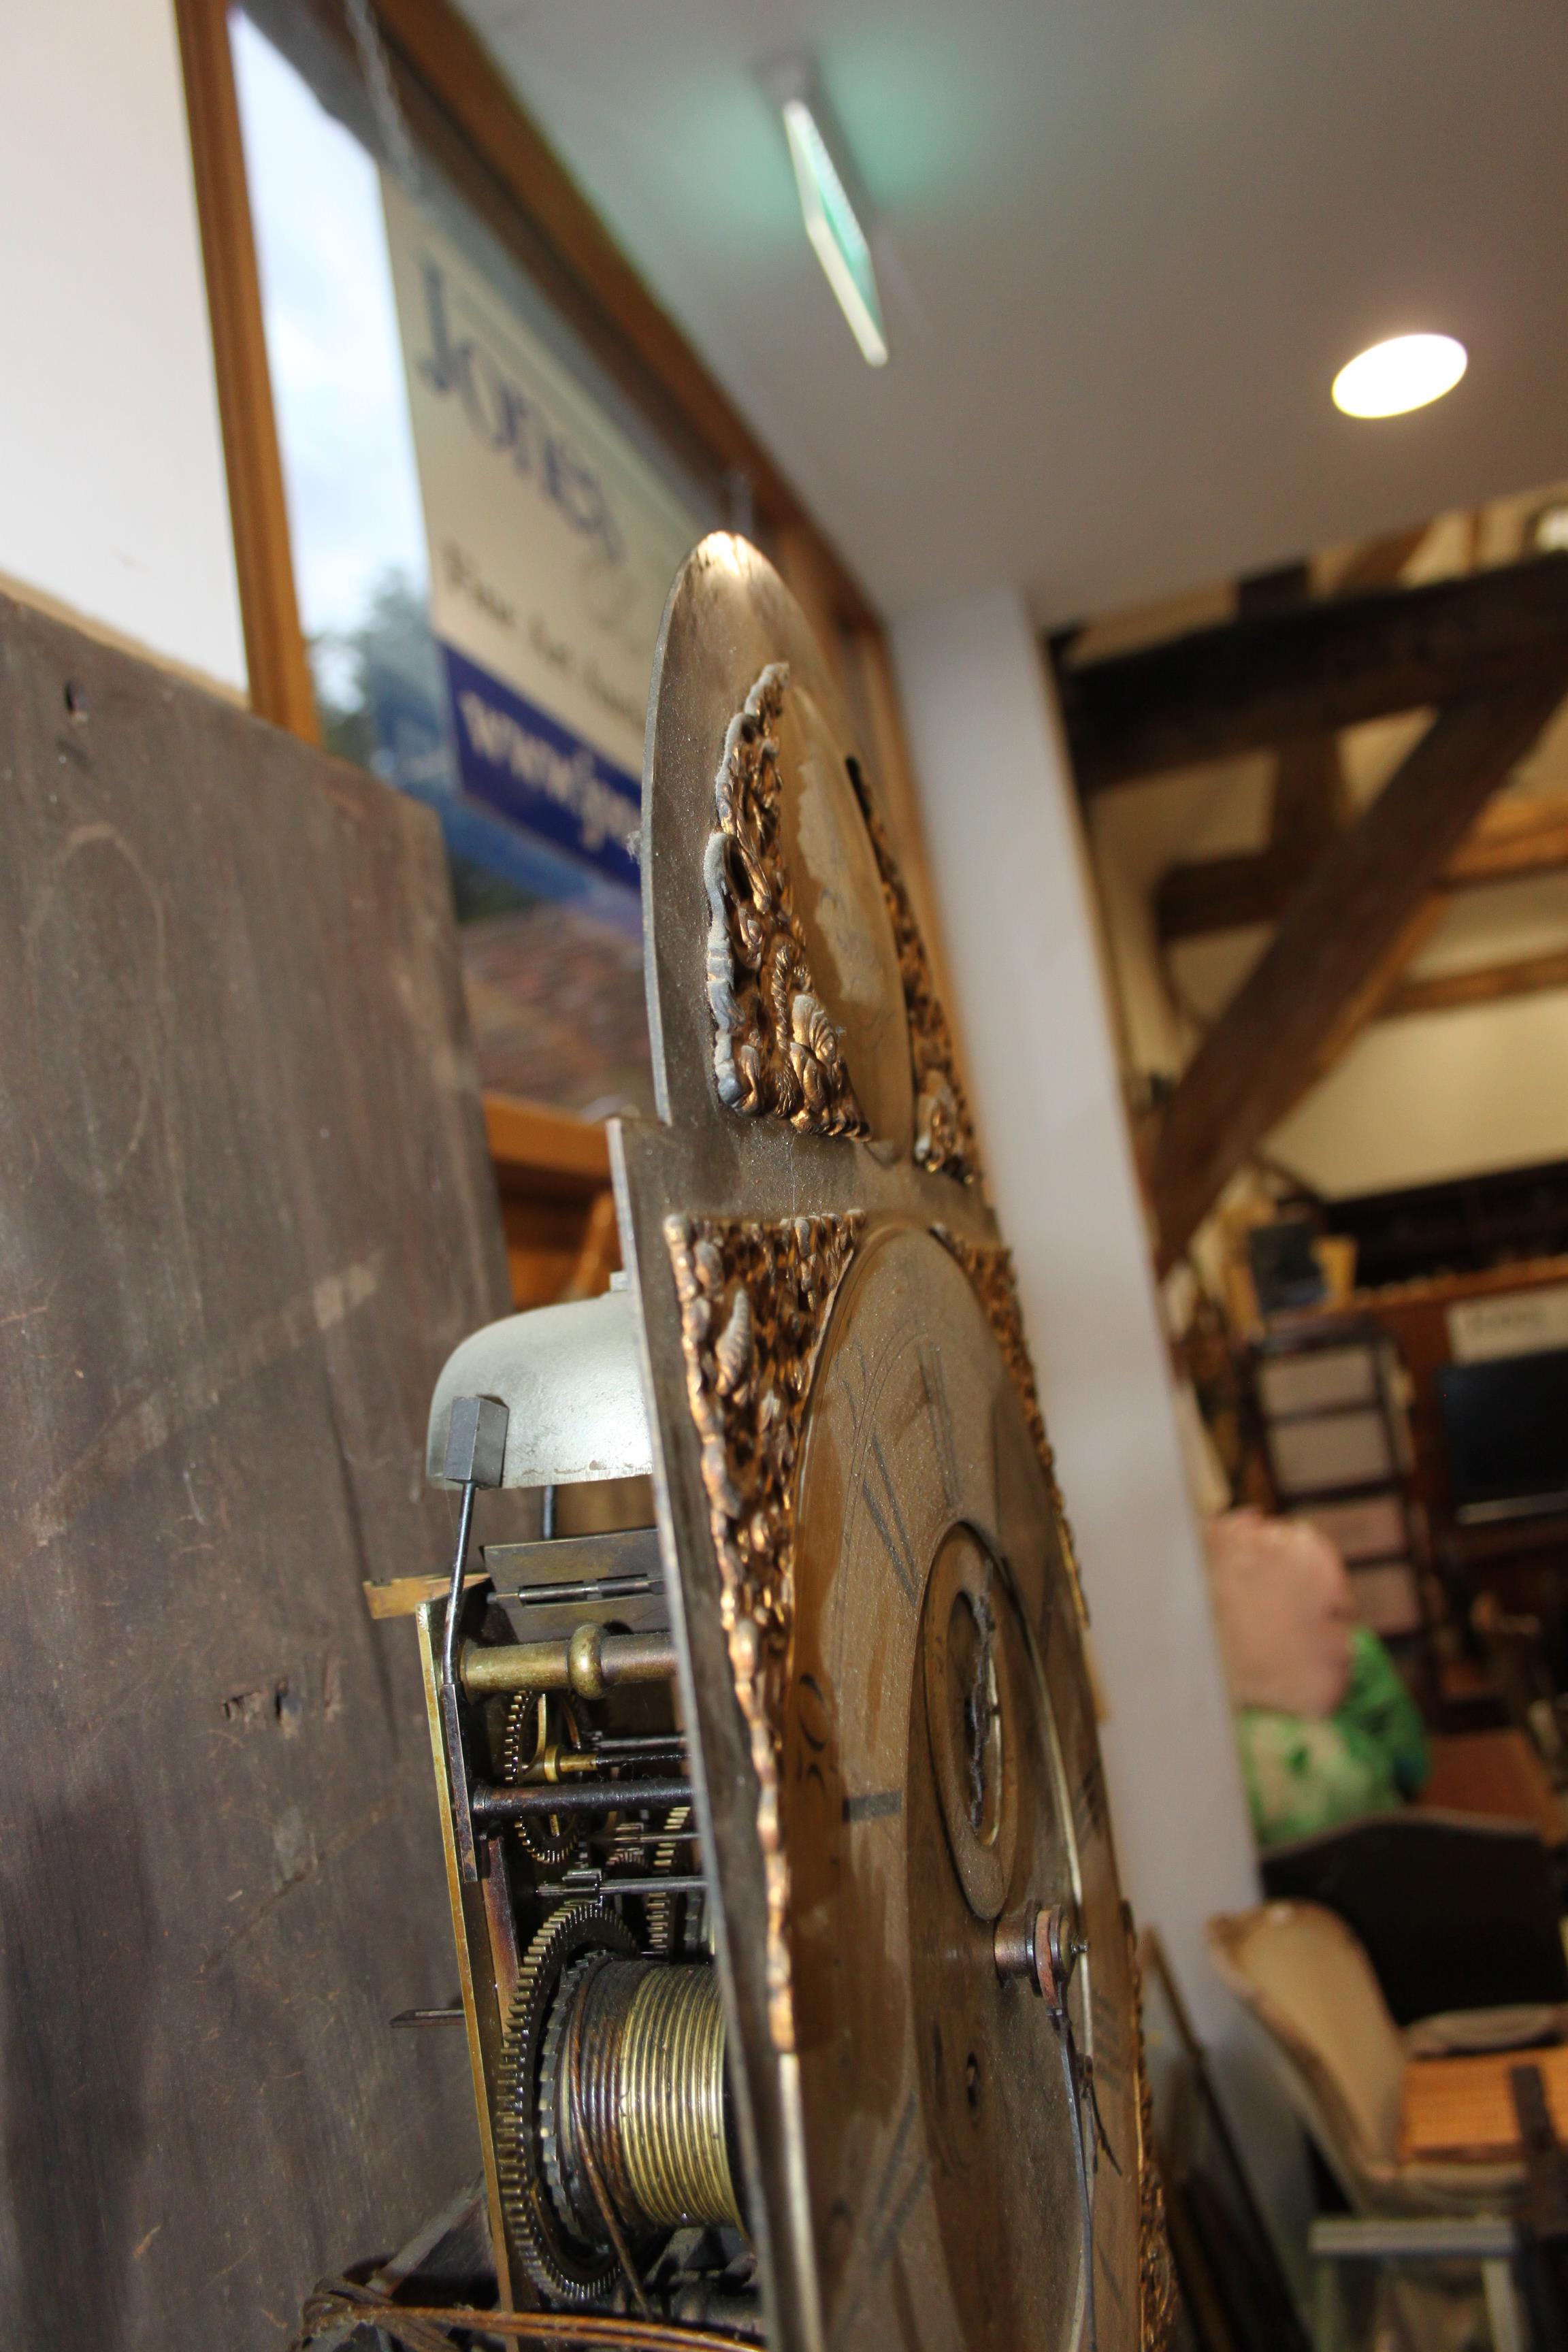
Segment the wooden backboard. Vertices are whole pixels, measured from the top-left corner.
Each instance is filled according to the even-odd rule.
[[[0,2336],[9,2346],[241,2352],[288,2342],[315,2278],[396,2242],[479,2168],[462,2035],[389,2031],[392,2011],[447,2001],[456,1981],[424,1708],[407,1629],[369,1621],[361,1581],[428,1570],[449,1550],[449,1501],[423,1482],[424,1423],[436,1371],[460,1336],[509,1307],[504,1254],[467,1034],[447,878],[435,820],[375,782],[225,704],[9,601],[0,600]]]

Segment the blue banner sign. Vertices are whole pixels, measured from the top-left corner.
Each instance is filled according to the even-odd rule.
[[[447,645],[445,655],[459,783],[463,791],[614,879],[637,887],[641,797],[639,782],[526,698]]]

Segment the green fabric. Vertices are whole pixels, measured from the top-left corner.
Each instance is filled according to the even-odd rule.
[[[1426,1735],[1418,1710],[1381,1640],[1360,1625],[1352,1632],[1352,1673],[1345,1696],[1334,1715],[1319,1720],[1255,1708],[1238,1712],[1237,1729],[1245,1783],[1256,1836],[1262,1846],[1305,1837],[1349,1821],[1394,1808],[1419,1790],[1430,1770]]]

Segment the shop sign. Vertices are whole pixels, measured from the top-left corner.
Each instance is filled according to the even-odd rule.
[[[429,553],[431,627],[442,651],[460,789],[611,879],[635,886],[645,709],[659,621],[669,585],[701,527],[637,447],[458,247],[391,181],[383,181],[389,245]]]

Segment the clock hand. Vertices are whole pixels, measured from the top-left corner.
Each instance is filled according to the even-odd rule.
[[[1079,2208],[1081,2249],[1089,2352],[1098,2352],[1093,2263],[1092,2206],[1089,2179],[1101,2146],[1114,2171],[1121,2171],[1106,2135],[1093,2080],[1092,2061],[1078,2052],[1068,1998],[1072,1969],[1087,1951],[1075,1907],[1068,1902],[1046,1908],[1030,1904],[1020,1913],[998,1923],[994,1938],[994,1961],[999,1977],[1023,1976],[1045,2002],[1055,2031],[1071,2123],[1075,2175]]]
[[[1085,2285],[1085,2303],[1089,2352],[1098,2352],[1093,2261],[1092,2215],[1085,2144],[1084,2120],[1079,2102],[1079,2090],[1076,2055],[1065,1997],[1060,2006],[1052,2006],[1051,2013],[1057,2034],[1065,2086],[1071,2114],[1075,2174],[1079,2202],[1081,2258]]]

